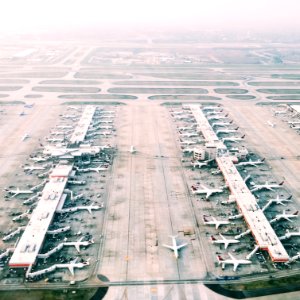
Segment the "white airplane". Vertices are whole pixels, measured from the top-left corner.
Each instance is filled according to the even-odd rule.
[[[272,123],[269,119],[267,122],[267,126],[268,125],[273,128],[276,126],[276,123]]]
[[[220,129],[216,131],[217,136],[219,134],[220,134],[235,133],[238,129],[240,127],[238,127],[234,129]]]
[[[253,161],[250,159],[249,161],[241,162],[237,163],[236,166],[253,166],[257,167],[257,165],[260,165],[264,163],[265,159],[264,157],[263,159],[255,161]]]
[[[48,230],[47,233],[47,234],[54,235],[61,233],[63,233],[68,231],[72,228],[70,226],[66,226],[64,227],[52,230]]]
[[[222,141],[225,142],[238,142],[243,140],[245,136],[244,134],[242,137],[228,137],[222,138]]]
[[[31,189],[27,190],[22,190],[18,188],[16,189],[3,189],[6,191],[10,194],[12,194],[11,198],[12,198],[19,195],[24,194],[32,194],[34,193]]]
[[[24,166],[23,170],[26,171],[42,170],[45,170],[46,168],[46,166],[41,166],[31,165],[29,166]]]
[[[50,135],[58,136],[59,135],[67,135],[71,133],[72,131],[73,130],[69,130],[65,131],[54,131],[50,132]]]
[[[230,253],[228,253],[231,259],[225,259],[225,260],[219,255],[217,256],[219,264],[220,265],[222,265],[222,269],[224,269],[227,263],[228,264],[232,264],[233,266],[233,271],[235,272],[237,269],[239,265],[244,264],[249,264],[253,263],[249,260],[245,259],[237,259]]]
[[[50,158],[39,156],[37,157],[30,157],[29,160],[31,160],[35,162],[43,162],[48,160]]]
[[[287,205],[283,203],[287,202],[293,202],[290,200],[292,197],[292,195],[291,195],[287,198],[280,198],[280,197],[278,194],[277,197],[269,200],[270,201],[273,203],[278,204],[280,204],[284,206]]]
[[[285,234],[282,236],[278,238],[281,240],[283,240],[288,239],[294,236],[299,237],[300,235],[300,228],[299,230],[295,232],[291,232],[287,229]]]
[[[196,126],[196,124],[194,125],[181,127],[177,127],[178,131],[183,131],[194,130]]]
[[[195,148],[190,148],[186,147],[188,148],[183,148],[182,151],[184,153],[193,153],[195,150]]]
[[[296,130],[300,130],[300,126],[298,125],[299,126],[295,125],[293,125],[289,127],[291,127],[291,128]]]
[[[29,134],[24,134],[24,135],[21,140],[21,141],[25,141],[26,139],[30,137]]]
[[[32,107],[36,104],[34,103],[30,104],[26,104],[25,103],[24,108],[34,108]]]
[[[223,109],[219,106],[215,106],[211,105],[209,106],[205,106],[201,107],[201,110],[204,111],[214,110],[214,111],[218,110],[219,111],[223,111]]]
[[[203,220],[205,225],[215,225],[216,230],[217,229],[222,225],[226,225],[230,224],[230,222],[225,220],[217,220],[213,217],[211,215],[211,220],[209,220],[205,217],[207,216],[203,216]]]
[[[24,218],[29,216],[31,212],[32,211],[28,210],[27,211],[13,218],[12,221],[15,221],[13,222],[21,220]]]
[[[182,249],[183,247],[187,246],[187,243],[181,244],[182,245],[177,245],[176,237],[178,236],[169,235],[172,239],[172,243],[171,247],[170,245],[163,244],[163,246],[172,250],[173,252],[174,250],[174,255],[177,260],[179,256],[178,250]]]
[[[228,114],[224,115],[214,115],[210,117],[207,117],[207,118],[209,121],[214,120],[221,120],[228,119]]]
[[[282,219],[286,220],[290,222],[294,222],[290,219],[295,218],[299,217],[298,216],[298,211],[294,212],[296,213],[291,214],[287,214],[285,210],[284,210],[282,214],[277,214],[274,219],[273,219],[269,222],[272,223],[276,221],[282,220]]]
[[[197,168],[195,167],[201,168],[205,166],[208,166],[209,163],[213,161],[214,160],[207,160],[205,161],[198,161],[192,162],[192,164],[193,168]]]
[[[172,117],[176,120],[181,120],[190,119],[193,117],[190,115],[176,115],[178,116],[174,116]]]
[[[77,170],[80,174],[81,171],[82,173],[89,172],[95,172],[100,173],[102,171],[106,171],[108,170],[108,166],[99,166],[97,167],[93,167],[85,168],[79,169],[81,168],[77,168]]]
[[[51,142],[54,143],[60,142],[60,143],[64,141],[66,139],[64,138],[47,138],[46,140],[51,143]]]
[[[81,110],[81,107],[70,106],[66,107],[69,109],[76,110],[76,111]]]
[[[236,239],[227,239],[220,233],[219,232],[219,236],[222,238],[217,240],[212,234],[211,239],[213,244],[224,244],[224,249],[227,249],[230,243],[231,244],[239,243],[240,241]]]
[[[136,150],[134,146],[132,144],[129,151],[131,154],[137,153],[136,152]]]
[[[78,115],[72,114],[74,115],[62,115],[61,118],[68,119],[73,119],[78,118]]]
[[[290,124],[290,127],[294,126],[292,125],[296,125],[300,124],[300,121],[289,121],[288,124]]]
[[[74,126],[70,125],[57,125],[56,128],[63,129],[74,129]]]
[[[200,188],[197,186],[192,186],[192,193],[196,195],[206,194],[206,199],[209,199],[210,196],[217,193],[223,193],[223,188],[209,188],[201,184],[200,187],[202,188]]]
[[[272,191],[277,188],[281,188],[284,182],[283,180],[281,183],[277,184],[270,184],[267,182],[269,181],[265,182],[265,184],[254,184],[252,189],[249,190],[252,192],[254,192],[262,190],[268,190]]]
[[[74,246],[76,249],[79,254],[80,252],[80,246],[88,246],[94,243],[94,241],[92,240],[86,241],[82,241],[84,237],[81,237],[78,241],[74,242],[64,242],[63,244],[66,246]]]
[[[75,212],[79,210],[86,210],[90,213],[88,214],[92,214],[92,210],[98,210],[103,208],[103,203],[101,206],[97,205],[94,205],[92,204],[88,206],[81,206],[65,208],[62,209],[57,211],[58,213],[62,213]]]
[[[217,127],[224,127],[229,126],[234,122],[232,121],[228,122],[216,122],[212,124],[212,128]]]
[[[180,140],[180,144],[185,145],[193,145],[197,143],[196,141],[190,140]]]
[[[198,134],[194,132],[188,132],[186,133],[180,133],[180,136],[183,137],[198,137]]]
[[[288,109],[287,107],[285,110],[277,110],[277,111],[273,109],[272,109],[274,116],[287,113]]]

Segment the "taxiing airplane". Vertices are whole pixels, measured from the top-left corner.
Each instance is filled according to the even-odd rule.
[[[267,182],[269,181],[265,182],[265,184],[254,184],[252,189],[249,190],[252,192],[254,192],[262,190],[268,190],[273,191],[274,189],[281,188],[284,182],[283,180],[282,182],[278,184],[272,183],[274,184],[270,184]]]
[[[232,264],[233,266],[233,271],[235,272],[237,269],[239,265],[245,264],[249,264],[253,263],[249,260],[245,259],[237,259],[230,253],[228,253],[231,259],[225,259],[225,260],[219,255],[217,256],[219,265],[222,265],[222,269],[224,269],[227,263],[228,264]]]
[[[270,127],[274,128],[276,125],[276,123],[272,123],[269,119],[267,122],[267,123]]]
[[[216,230],[217,229],[222,225],[226,225],[230,224],[230,222],[225,220],[219,220],[215,219],[212,215],[211,218],[210,216],[211,220],[209,220],[208,221],[207,216],[204,215],[203,218],[204,224],[207,225],[215,225]]]
[[[223,187],[221,188],[209,188],[201,184],[200,187],[196,186],[192,186],[192,193],[196,195],[206,194],[206,199],[209,199],[210,196],[217,193],[223,193]]]
[[[21,140],[21,141],[25,141],[26,139],[30,137],[29,134],[24,134],[24,135]]]
[[[173,252],[174,250],[174,255],[177,260],[179,256],[179,255],[178,251],[184,247],[187,246],[187,243],[181,244],[182,245],[177,245],[176,237],[178,236],[176,236],[170,235],[170,236],[172,240],[172,244],[171,246],[169,245],[163,244],[163,246],[172,250]]]
[[[220,239],[216,239],[212,234],[211,239],[213,244],[224,244],[224,249],[227,249],[230,244],[232,244],[239,243],[240,241],[236,239],[226,239],[220,232],[219,235],[222,238]]]

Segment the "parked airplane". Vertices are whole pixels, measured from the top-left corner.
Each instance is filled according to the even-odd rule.
[[[21,190],[18,188],[16,189],[3,189],[13,196],[10,197],[12,198],[19,195],[24,194],[32,194],[34,193],[31,189],[27,190]]]
[[[39,156],[37,157],[30,157],[29,160],[31,160],[35,162],[43,162],[48,160],[50,158],[46,157]]]
[[[195,124],[193,124],[189,126],[177,127],[178,129],[178,131],[183,131],[194,130],[197,125]]]
[[[70,125],[57,125],[56,128],[63,129],[74,129],[74,126]]]
[[[224,244],[224,249],[227,249],[229,245],[229,244],[233,243],[231,244],[239,243],[240,241],[236,239],[226,239],[220,232],[219,235],[222,238],[218,240],[212,235],[211,238],[213,244]]]
[[[244,139],[245,135],[241,136],[243,137],[228,137],[222,138],[222,141],[225,142],[238,142]]]
[[[103,203],[101,206],[97,205],[93,205],[93,202],[91,205],[87,206],[80,206],[65,208],[61,209],[56,212],[61,213],[75,212],[79,210],[86,210],[90,213],[88,214],[92,214],[92,210],[98,210],[103,208]]]
[[[212,128],[217,127],[224,127],[229,126],[234,122],[232,121],[228,122],[215,122],[212,124]]]
[[[196,161],[192,162],[192,164],[193,168],[197,168],[195,167],[202,168],[204,166],[208,166],[209,163],[213,161],[214,160],[207,160],[205,161]]]
[[[28,217],[28,214],[29,216],[31,212],[32,211],[28,210],[27,211],[13,218],[12,221],[18,221],[24,219],[22,218]]]
[[[262,211],[265,211],[270,205],[274,203],[278,205],[279,204],[283,205],[283,206],[287,205],[283,203],[288,202],[293,202],[290,200],[292,197],[292,195],[291,195],[287,198],[280,198],[278,194],[277,197],[273,199],[271,199],[266,203],[262,209]]]
[[[284,210],[282,214],[277,214],[274,219],[273,219],[269,222],[272,223],[276,221],[282,220],[282,219],[286,220],[290,222],[294,222],[290,219],[295,218],[299,217],[298,216],[298,211],[294,212],[296,213],[291,214],[287,214],[285,210]]]
[[[233,266],[233,271],[235,272],[237,269],[239,265],[244,264],[249,264],[253,263],[249,260],[245,259],[237,259],[230,253],[228,253],[231,259],[225,259],[225,260],[219,255],[217,256],[219,264],[220,265],[222,265],[222,269],[224,269],[227,263],[228,264],[232,264]]]
[[[267,123],[270,127],[274,128],[276,125],[276,123],[272,123],[269,119],[267,122]]]
[[[24,134],[24,135],[21,140],[21,141],[25,141],[26,139],[30,137],[29,134]]]
[[[190,148],[186,147],[188,148],[183,148],[182,151],[184,153],[188,153],[189,154],[194,152],[195,150],[195,148]]]
[[[220,129],[216,131],[217,136],[219,134],[220,134],[235,133],[238,129],[240,127],[238,127],[234,129]]]
[[[63,244],[66,246],[74,246],[76,249],[79,254],[80,252],[80,247],[83,246],[88,246],[94,243],[94,241],[92,240],[86,241],[82,241],[84,237],[82,237],[75,242],[64,242]]]
[[[252,192],[254,192],[262,190],[268,190],[272,191],[277,188],[281,188],[284,182],[283,180],[281,183],[277,184],[270,184],[267,182],[269,181],[265,182],[265,184],[254,184],[252,189],[249,190]]]
[[[207,118],[209,121],[214,120],[221,120],[228,119],[228,114],[224,115],[214,115],[210,117],[207,117]]]
[[[204,215],[203,218],[204,224],[207,225],[215,225],[216,230],[217,229],[222,225],[226,225],[230,224],[230,222],[225,220],[216,220],[213,216],[209,217],[212,219],[210,220],[209,220],[205,217],[208,217]]]
[[[288,229],[286,232],[283,236],[279,237],[280,240],[283,240],[288,239],[294,236],[295,236],[299,237],[300,235],[300,228],[299,230],[295,232],[290,232]]]
[[[188,138],[193,137],[198,137],[198,134],[194,132],[189,132],[185,133],[180,133],[180,136],[183,137],[190,137]]]
[[[263,158],[263,159],[255,161],[253,161],[250,159],[249,161],[241,162],[237,163],[236,166],[255,166],[263,164],[265,160],[265,158]]]
[[[65,138],[47,138],[46,140],[51,143],[52,141],[53,143],[60,142],[64,142],[65,140]]]
[[[180,256],[179,255],[178,251],[187,245],[187,243],[181,244],[182,245],[177,245],[176,237],[178,236],[176,236],[170,235],[170,236],[172,240],[172,244],[171,246],[169,245],[163,244],[163,246],[172,250],[173,252],[174,250],[174,255],[176,259]]]
[[[197,143],[196,141],[190,140],[180,140],[180,144],[185,145],[193,145]]]
[[[80,174],[80,172],[84,173],[87,172],[95,172],[100,173],[102,171],[107,171],[108,169],[108,165],[103,166],[105,165],[101,166],[95,167],[84,168],[80,169],[81,168],[77,168],[77,170]]]
[[[285,110],[276,110],[272,109],[274,116],[287,113],[288,109],[287,107]]]
[[[78,256],[77,258],[69,263],[63,264],[57,264],[45,269],[39,271],[28,273],[26,275],[27,277],[32,278],[45,274],[55,271],[58,268],[68,268],[73,277],[74,275],[74,269],[77,268],[82,268],[88,265],[89,265],[89,261],[88,261],[77,263],[78,259]]]
[[[209,199],[210,196],[216,193],[222,193],[223,191],[223,187],[221,188],[209,188],[201,184],[200,187],[202,188],[200,188],[197,186],[192,186],[192,193],[197,195],[201,194],[205,194],[206,195],[206,199]]]
[[[24,166],[23,170],[26,171],[42,170],[45,170],[46,168],[46,166],[40,166],[32,165],[30,166]]]

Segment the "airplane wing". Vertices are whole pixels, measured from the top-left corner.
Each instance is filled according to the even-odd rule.
[[[172,250],[173,252],[174,250],[173,246],[168,246],[170,245],[163,244],[163,246]]]
[[[233,269],[234,272],[236,272],[237,268],[239,265],[239,263],[238,262],[234,262]]]
[[[92,211],[91,207],[86,207],[86,208],[90,215],[91,213],[92,215]]]
[[[72,265],[68,265],[68,268],[70,272],[72,275],[73,277],[74,275],[74,266]]]
[[[206,195],[206,199],[207,199],[212,195],[212,191],[208,190],[207,189]]]
[[[80,253],[80,245],[77,243],[75,244],[74,245],[78,253]]]
[[[185,243],[184,244],[177,246],[177,248],[178,250],[188,245],[189,244]]]
[[[236,261],[236,259],[232,254],[228,252],[228,254],[233,261]]]
[[[226,240],[224,240],[224,248],[227,249],[229,245],[229,242]]]

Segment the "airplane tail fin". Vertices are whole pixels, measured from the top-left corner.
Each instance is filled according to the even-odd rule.
[[[217,255],[218,262],[220,263],[224,261],[224,259],[219,255]]]
[[[298,215],[299,211],[297,211],[292,215]]]
[[[245,137],[245,133],[241,138],[243,139]]]
[[[281,187],[284,183],[284,180],[280,183],[279,184]]]
[[[233,122],[233,120],[232,120],[228,123],[232,124]]]
[[[216,241],[216,238],[212,235],[211,234],[211,239],[212,241]]]

